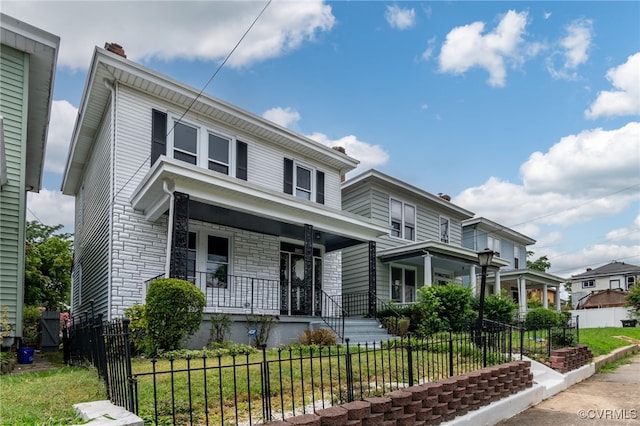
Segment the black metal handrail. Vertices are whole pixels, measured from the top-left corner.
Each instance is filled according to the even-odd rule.
[[[275,280],[236,275],[226,275],[217,273],[197,271],[194,276],[187,278],[205,294],[206,307],[239,309],[245,311],[258,311],[262,312],[267,311],[279,312],[281,307],[280,281]],[[145,286],[157,278],[164,278],[164,273],[145,282]]]
[[[343,308],[340,303],[336,301],[333,297],[326,293],[324,290],[320,289],[322,311],[321,318],[337,335],[339,339],[344,339],[344,333],[346,312]]]

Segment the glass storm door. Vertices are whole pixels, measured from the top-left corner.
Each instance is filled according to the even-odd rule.
[[[281,313],[285,315],[319,315],[321,310],[320,301],[320,290],[322,286],[321,279],[322,263],[320,258],[314,257],[312,288],[305,287],[304,277],[304,255],[297,253],[281,252],[280,259],[281,303]]]

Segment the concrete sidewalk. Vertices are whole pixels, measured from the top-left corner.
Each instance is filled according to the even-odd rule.
[[[640,352],[631,357],[631,363],[621,366],[611,373],[603,374],[596,374],[585,380],[576,384],[533,407],[511,418],[497,424],[501,426],[527,426],[550,425],[558,426],[613,425],[640,425]]]

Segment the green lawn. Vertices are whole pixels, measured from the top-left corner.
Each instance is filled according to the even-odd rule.
[[[579,329],[579,343],[588,345],[592,350],[594,357],[609,353],[614,349],[630,345],[631,343],[625,340],[615,337],[616,336],[626,336],[640,341],[640,327],[631,328],[629,327],[624,328],[620,327],[607,327],[603,328]]]
[[[99,379],[96,369],[66,367],[61,365],[50,371],[5,375],[0,378],[0,420],[2,425],[57,425],[79,423],[75,415],[72,405],[78,403],[105,399],[106,395],[103,381]]]

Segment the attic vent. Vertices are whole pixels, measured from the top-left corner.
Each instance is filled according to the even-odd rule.
[[[127,57],[124,50],[122,46],[116,43],[111,43],[107,42],[106,44],[105,42],[105,50],[109,51],[118,55],[124,58],[128,58]]]

